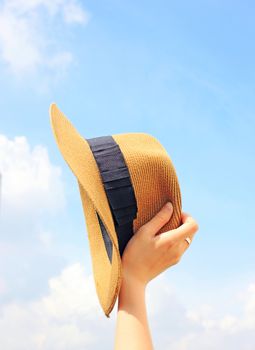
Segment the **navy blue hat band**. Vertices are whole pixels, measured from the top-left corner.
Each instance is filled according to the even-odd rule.
[[[94,138],[86,139],[90,147],[98,167],[110,207],[118,239],[120,256],[122,256],[124,250],[133,233],[133,221],[137,215],[137,203],[129,171],[126,163],[120,148],[112,136],[102,136]],[[97,214],[105,245],[110,262],[112,261],[112,242],[102,221],[98,213]]]

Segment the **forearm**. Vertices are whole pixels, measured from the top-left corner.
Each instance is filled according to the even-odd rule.
[[[115,346],[115,350],[153,350],[153,346],[148,323],[145,300],[145,292],[146,286],[142,284],[132,281],[127,281],[123,279],[118,300],[118,307],[116,329]]]

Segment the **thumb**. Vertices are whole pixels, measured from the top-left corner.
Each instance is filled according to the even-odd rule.
[[[143,231],[145,231],[152,235],[156,235],[156,234],[160,229],[163,226],[169,221],[172,215],[173,211],[173,206],[171,202],[167,202],[155,216],[149,221],[145,224],[143,226]]]

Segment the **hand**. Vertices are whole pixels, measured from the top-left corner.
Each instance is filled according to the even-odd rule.
[[[168,206],[167,204],[148,222],[141,227],[139,229],[129,241],[123,253],[122,260],[123,279],[145,285],[154,278],[169,267],[178,263],[182,256],[189,246],[188,242],[184,241],[187,236],[192,240],[199,227],[196,221],[187,213],[182,212],[182,225],[175,229],[159,234],[156,233],[168,222],[172,215],[173,209],[171,202]]]

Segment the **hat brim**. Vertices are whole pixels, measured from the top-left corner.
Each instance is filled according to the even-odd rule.
[[[99,300],[106,316],[108,317],[114,305],[120,289],[121,281],[121,258],[119,253],[118,240],[109,204],[95,159],[88,143],[77,131],[67,118],[60,110],[55,103],[51,103],[49,112],[51,125],[59,150],[71,170],[77,179],[88,233],[96,288]],[[106,254],[99,223],[96,214],[98,213],[106,228],[113,245],[113,255],[111,265]]]

